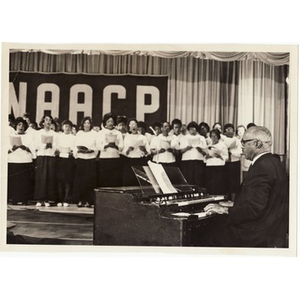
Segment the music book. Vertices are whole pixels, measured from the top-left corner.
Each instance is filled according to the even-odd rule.
[[[80,150],[88,150],[88,148],[84,146],[77,146],[77,149]]]
[[[105,138],[106,143],[116,143],[117,135],[113,134],[107,134],[106,133]]]
[[[21,136],[10,136],[10,142],[11,146],[20,146],[22,145],[22,141]]]
[[[42,135],[41,137],[42,141],[42,143],[46,144],[49,143],[53,144],[53,136],[49,135],[50,136],[46,135]]]
[[[178,192],[172,184],[166,172],[161,164],[157,164],[150,161],[148,161],[148,165],[150,168],[154,177],[159,185],[159,186],[163,193],[167,194],[174,193],[178,193]]]

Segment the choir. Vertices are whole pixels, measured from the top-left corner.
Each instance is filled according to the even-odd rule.
[[[241,140],[246,128],[242,125],[238,125],[236,132],[233,124],[225,124],[224,128],[218,121],[214,124],[211,131],[208,124],[204,122],[198,123],[194,121],[184,125],[178,118],[171,121],[155,122],[150,126],[133,118],[129,119],[125,116],[117,116],[113,113],[106,113],[102,119],[102,126],[94,124],[90,116],[83,117],[79,129],[69,120],[62,121],[49,115],[45,115],[37,127],[36,122],[31,122],[29,114],[25,113],[23,117],[19,117],[9,123],[8,176],[8,201],[25,204],[30,200],[35,200],[37,206],[48,205],[67,206],[71,203],[75,203],[80,207],[92,207],[94,203],[94,188],[99,187],[130,186],[139,185],[131,167],[136,166],[146,165],[148,160],[165,165],[179,167],[188,183],[205,188],[209,194],[227,194],[230,199],[234,200],[234,196],[240,183],[242,147]]]

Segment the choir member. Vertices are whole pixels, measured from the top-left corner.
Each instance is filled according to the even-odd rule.
[[[81,124],[75,138],[75,145],[74,149],[75,157],[75,170],[73,186],[72,199],[77,202],[77,206],[80,207],[84,206],[87,207],[91,207],[94,203],[94,189],[96,186],[96,164],[95,159],[97,154],[96,141],[98,133],[92,130],[93,124],[91,117],[87,116],[82,119]]]
[[[161,126],[162,126],[161,122],[154,122],[152,126],[150,126],[150,128],[155,136],[159,136],[157,135],[161,134]]]
[[[74,134],[76,136],[78,129],[77,131],[77,127],[74,123],[72,126],[71,132],[73,136]]]
[[[237,125],[236,135],[239,140],[242,140],[244,134],[246,130],[246,129],[244,125],[239,125],[238,127]]]
[[[34,168],[33,159],[35,157],[35,149],[32,137],[31,135],[26,133],[26,130],[28,126],[27,122],[21,117],[17,117],[15,121],[15,133],[13,133],[9,136],[10,140],[10,146],[8,152],[8,200],[11,200],[13,204],[17,204],[19,201],[26,205],[28,201],[33,198]]]
[[[189,133],[183,137],[181,141],[180,148],[182,153],[181,170],[184,176],[189,184],[196,185],[201,187],[205,187],[205,165],[203,161],[204,157],[206,154],[207,147],[206,143],[205,138],[198,133],[199,129],[197,123],[192,121],[188,124],[187,128]]]
[[[120,131],[122,134],[123,138],[124,138],[127,132],[126,123],[127,125],[127,120],[126,116],[117,116],[116,123],[116,129]]]
[[[138,121],[136,121],[138,120],[134,118],[130,118],[127,123],[127,133],[131,134],[132,130],[132,128],[136,126]]]
[[[122,133],[115,128],[116,120],[116,115],[112,113],[108,113],[103,116],[103,129],[99,133],[97,140],[97,147],[100,152],[100,155],[98,165],[98,185],[102,187],[109,186],[120,186],[122,179],[122,168],[123,170],[122,161],[120,158],[120,153],[124,147]]]
[[[172,128],[169,134],[174,136],[177,137],[179,145],[180,147],[181,138],[185,136],[181,133],[182,123],[180,119],[174,118],[171,123],[171,128]],[[175,150],[174,155],[175,153],[176,163],[177,167],[181,168],[181,164],[182,154],[180,150]]]
[[[57,133],[51,129],[51,127],[54,121],[51,115],[44,115],[41,120],[39,126],[42,128],[36,132],[35,137],[35,145],[37,158],[36,161],[35,184],[34,197],[37,201],[36,206],[38,207],[44,205],[47,207],[51,205],[49,201],[56,201],[57,196],[56,167],[56,160],[55,155],[57,140]]]
[[[15,132],[15,128],[14,130],[15,124],[15,119],[13,115],[11,114],[9,114],[8,117],[8,133],[10,134],[14,134]]]
[[[228,159],[228,150],[226,146],[222,140],[221,142],[221,135],[219,129],[214,129],[210,131],[210,137],[212,140],[212,145],[208,146],[208,153],[205,157],[206,165],[206,184],[207,192],[212,195],[216,194],[220,194],[224,195],[227,194],[226,179],[226,175],[225,164]]]
[[[241,174],[241,162],[242,148],[241,141],[235,136],[234,129],[234,125],[230,123],[226,123],[224,127],[224,136],[223,140],[228,149],[228,160],[225,165],[226,169],[226,176],[228,183],[227,182],[228,190],[228,195],[230,200],[234,200],[234,197],[238,189],[240,184]]]
[[[138,182],[133,171],[131,167],[136,166],[143,166],[147,165],[147,157],[150,153],[150,149],[149,144],[145,135],[139,133],[138,128],[138,123],[131,127],[131,134],[127,134],[124,139],[124,146],[123,153],[126,158],[124,164],[123,171],[123,175],[122,186],[134,186],[138,185]]]
[[[168,122],[163,122],[162,124],[161,131],[162,133],[157,136],[153,137],[152,141],[151,142],[150,149],[153,156],[152,161],[163,165],[176,166],[176,162],[174,154],[175,150],[179,150],[179,144],[178,139],[174,136],[169,135],[170,129],[170,123]]]
[[[220,134],[221,133],[223,132],[222,128],[222,124],[220,122],[216,122],[216,124],[215,122],[212,128],[212,129],[216,129],[219,130]]]
[[[92,130],[96,132],[99,132],[101,129],[101,125],[97,123],[95,125],[94,123]]]
[[[188,133],[187,129],[187,125],[186,124],[182,124],[181,130],[181,134],[184,135],[186,135]]]
[[[153,137],[153,135],[148,132],[147,131],[147,127],[146,123],[142,121],[138,121],[137,125],[138,131],[141,134],[145,136],[147,140],[149,145],[150,145],[151,141]]]
[[[59,134],[57,138],[57,156],[58,154],[57,163],[57,177],[58,181],[59,203],[56,205],[65,207],[69,206],[70,201],[72,192],[73,178],[75,169],[75,165],[74,152],[76,152],[75,147],[75,136],[71,134],[72,122],[68,120],[64,120],[62,123],[62,130],[63,130],[62,134]]]
[[[210,135],[210,129],[209,125],[205,122],[201,122],[199,125],[199,131],[200,135],[202,135],[205,139],[208,146],[212,144],[212,142],[209,135]]]
[[[55,117],[57,118],[54,118],[54,121],[56,125],[56,129],[54,130],[58,133],[61,133],[62,131],[62,122],[59,118]]]

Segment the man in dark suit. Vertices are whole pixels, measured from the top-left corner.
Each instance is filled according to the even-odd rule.
[[[288,221],[289,191],[288,177],[284,168],[279,159],[271,153],[272,137],[270,132],[266,127],[255,126],[249,128],[245,133],[242,140],[243,149],[246,159],[252,160],[252,164],[243,182],[240,186],[234,201],[234,205],[230,207],[219,204],[209,204],[203,209],[209,214],[217,213],[222,215],[222,225],[211,238],[211,246],[253,247],[278,247],[282,248],[287,247]]]

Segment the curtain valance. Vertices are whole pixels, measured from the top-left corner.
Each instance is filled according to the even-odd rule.
[[[15,53],[19,52],[26,53],[44,53],[52,55],[64,55],[68,54],[75,55],[91,55],[95,56],[103,54],[105,55],[118,56],[126,55],[152,57],[170,58],[193,57],[200,59],[208,59],[227,62],[232,61],[261,61],[267,64],[276,66],[285,65],[289,64],[289,52],[224,52],[220,51],[214,52],[186,51],[150,51],[122,50],[61,50],[39,49],[33,49],[19,50],[15,50],[10,50],[10,53]]]

